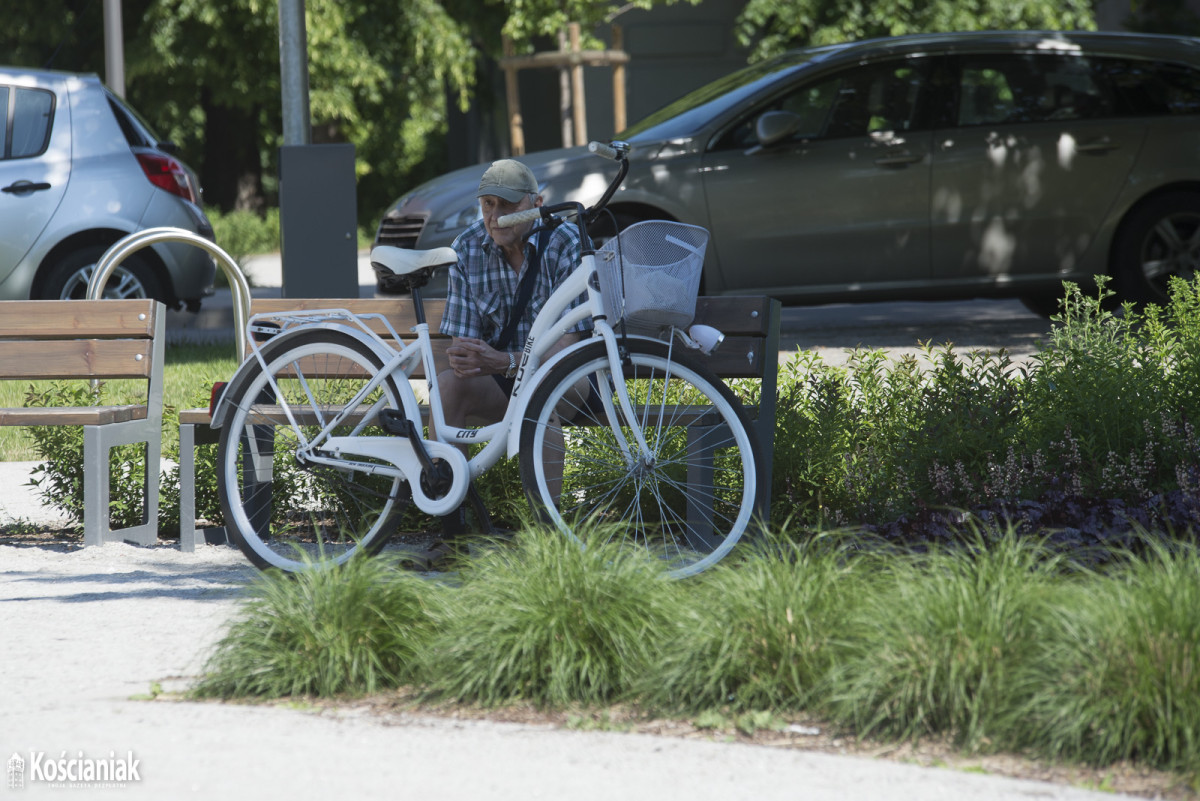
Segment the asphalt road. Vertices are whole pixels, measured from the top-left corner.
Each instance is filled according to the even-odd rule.
[[[909,301],[784,307],[781,320],[781,354],[791,354],[798,348],[817,350],[826,362],[844,362],[846,351],[856,347],[885,349],[894,354],[920,352],[920,343],[951,344],[962,350],[1005,350],[1018,359],[1034,353],[1051,328],[1049,321],[1028,311],[1018,300],[970,300],[962,301],[919,302]],[[172,341],[232,341],[234,326],[231,296],[226,288],[205,300],[200,313],[172,312],[168,315],[168,330]],[[281,296],[281,273],[278,256],[267,255],[248,260],[245,270],[255,288],[251,294],[264,297]],[[360,254],[357,266],[360,298],[374,295],[374,277],[365,254]]]

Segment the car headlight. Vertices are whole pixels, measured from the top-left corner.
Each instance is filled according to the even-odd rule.
[[[481,213],[478,201],[473,200],[470,204],[459,211],[440,220],[436,225],[436,230],[440,232],[462,229],[467,227],[477,220],[481,219]]]

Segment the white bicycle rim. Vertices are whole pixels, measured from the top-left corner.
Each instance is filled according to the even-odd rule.
[[[631,354],[632,372],[625,380],[652,453],[629,461],[600,408],[588,408],[578,389],[591,375],[602,388],[612,376],[602,343],[566,358],[537,389],[521,427],[521,464],[523,483],[534,507],[567,536],[579,541],[575,528],[585,527],[648,549],[666,561],[670,575],[680,577],[704,571],[725,556],[745,532],[753,516],[757,491],[756,446],[742,410],[726,386],[706,369],[666,358],[667,346],[654,343],[639,344]],[[555,445],[555,410],[579,424],[562,428],[564,446]],[[555,503],[554,473],[563,470],[563,489]],[[625,430],[626,449],[638,448]],[[589,392],[594,407],[596,393]]]

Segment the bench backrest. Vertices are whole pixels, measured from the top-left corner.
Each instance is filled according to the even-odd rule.
[[[762,378],[768,365],[776,365],[778,343],[770,341],[772,334],[772,310],[777,315],[778,302],[766,297],[754,296],[729,296],[725,297],[700,297],[695,322],[713,326],[725,333],[725,340],[715,353],[707,357],[699,357],[721,378]],[[416,323],[411,297],[402,296],[397,298],[319,299],[296,299],[274,298],[254,299],[250,314],[338,308],[348,310],[358,315],[375,314],[382,315],[399,334],[406,335]],[[436,332],[445,306],[445,300],[425,300],[424,305],[426,319],[430,324],[436,363],[446,365],[445,350],[450,345],[450,338]],[[376,333],[387,336],[387,329],[379,323],[371,326]],[[419,368],[414,377],[424,376]]]
[[[0,301],[0,380],[152,378],[162,366],[163,341],[161,336],[164,308],[161,303],[151,300],[70,300],[66,301]]]

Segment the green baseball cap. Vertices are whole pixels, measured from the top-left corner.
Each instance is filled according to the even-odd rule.
[[[538,184],[531,170],[521,162],[511,159],[494,161],[481,178],[476,198],[488,195],[496,196],[513,203],[520,201],[524,195],[538,195]]]

